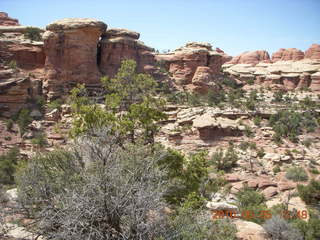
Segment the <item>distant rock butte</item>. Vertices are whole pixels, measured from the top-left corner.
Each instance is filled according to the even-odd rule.
[[[157,54],[155,59],[159,62],[163,62],[166,67],[168,71],[172,76],[178,86],[188,86],[192,89],[198,89],[195,91],[205,92],[208,88],[208,83],[214,80],[212,77],[221,73],[220,71],[222,64],[223,64],[231,59],[231,57],[224,53],[221,49],[213,50],[211,45],[208,43],[202,43],[192,42],[187,44],[183,47],[179,48],[172,52],[164,54]],[[203,88],[199,88],[199,86],[203,86]],[[194,84],[198,87],[192,86]]]
[[[312,44],[310,48],[307,50],[306,50],[305,54],[305,58],[314,59],[320,59],[320,44]]]
[[[295,61],[302,60],[304,57],[304,52],[295,48],[290,48],[286,49],[282,48],[277,51],[278,52],[273,53],[272,57],[272,61],[274,62],[279,61],[286,61],[291,60]]]
[[[16,19],[10,18],[7,13],[3,12],[0,12],[0,25],[5,26],[18,26],[20,25],[18,20]]]
[[[266,87],[270,87],[273,89],[282,87],[285,90],[291,90],[309,87],[313,92],[320,92],[320,81],[319,77],[320,67],[320,44],[314,44],[304,53],[296,48],[281,49],[272,55],[272,61],[268,61],[266,55],[260,51],[251,52],[247,52],[236,57],[222,66],[223,72],[232,78],[245,84],[249,80],[253,81],[254,84]]]
[[[257,64],[260,62],[270,63],[271,62],[270,57],[267,51],[263,50],[259,50],[255,51],[245,52],[237,56],[232,58],[232,60],[227,63],[231,64]]]

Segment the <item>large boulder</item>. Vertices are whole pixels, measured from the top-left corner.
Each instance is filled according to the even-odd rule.
[[[310,48],[307,50],[306,50],[305,54],[305,58],[314,59],[320,59],[320,44],[312,44]]]
[[[77,83],[92,84],[100,83],[100,79],[101,75],[98,68],[97,61],[97,47],[99,39],[106,29],[107,25],[100,21],[94,19],[82,18],[70,18],[56,21],[50,24],[46,27],[46,31],[43,36],[44,42],[44,47],[46,55],[45,70],[46,68],[46,78],[44,84],[44,89],[49,99],[58,97],[63,93],[69,90],[70,87]]]
[[[102,37],[100,44],[100,55],[99,66],[102,73],[110,77],[114,76],[118,70],[121,65],[121,62],[126,59],[134,59],[137,63],[137,71],[142,72],[152,73],[152,70],[154,70],[155,61],[154,56],[153,49],[147,46],[142,42],[138,40],[140,36],[140,34],[136,32],[125,29],[109,29]]]
[[[242,219],[238,219],[234,221],[234,223],[238,231],[236,235],[238,240],[266,240],[270,239],[267,234],[263,227],[253,222],[241,220]]]
[[[276,52],[272,54],[272,60],[273,62],[280,61],[287,61],[291,60],[296,61],[304,59],[304,52],[295,48],[290,48],[286,49],[282,48]]]
[[[3,12],[0,12],[0,25],[5,26],[17,26],[19,25],[19,21],[16,19],[10,18],[7,13]]]

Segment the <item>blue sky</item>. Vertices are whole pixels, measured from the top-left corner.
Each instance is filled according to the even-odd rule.
[[[0,0],[0,11],[8,12],[11,17],[18,18],[23,25],[30,25],[42,27],[55,20],[68,17],[91,17],[104,21],[110,27],[119,27],[134,30],[141,33],[140,39],[150,46],[160,50],[169,49],[173,50],[191,41],[210,42],[214,47],[218,47],[231,55],[237,55],[244,51],[265,49],[271,53],[282,47],[285,48],[294,47],[305,51],[313,43],[320,43],[320,0],[112,0]]]

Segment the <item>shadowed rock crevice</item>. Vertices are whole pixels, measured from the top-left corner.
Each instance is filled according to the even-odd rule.
[[[236,137],[243,136],[243,133],[239,130],[227,129],[223,129],[216,127],[206,127],[204,128],[200,128],[198,129],[199,133],[199,138],[204,141],[217,141],[227,137]]]

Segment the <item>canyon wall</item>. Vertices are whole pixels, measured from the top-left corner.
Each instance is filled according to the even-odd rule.
[[[159,54],[139,40],[141,34],[125,29],[108,29],[106,24],[98,20],[85,18],[75,19],[62,19],[48,25],[45,32],[40,29],[43,40],[38,42],[32,41],[24,37],[24,33],[29,28],[20,25],[18,20],[9,17],[6,13],[0,12],[0,109],[7,109],[6,111],[12,113],[18,110],[39,95],[49,100],[59,98],[67,93],[78,83],[83,83],[88,87],[96,88],[100,86],[100,78],[105,75],[111,77],[115,75],[124,59],[134,59],[137,63],[137,68],[139,72],[149,73],[159,79],[172,81],[176,88],[201,94],[205,94],[210,90],[219,90],[219,81],[226,77],[232,78],[248,87],[268,87],[275,89],[293,90],[304,88],[309,88],[313,91],[320,92],[320,44],[314,44],[305,52],[294,48],[280,49],[271,56],[264,50],[247,52],[232,58],[218,48],[214,49],[209,43],[192,42],[169,53]]]

